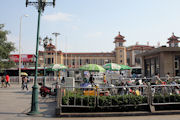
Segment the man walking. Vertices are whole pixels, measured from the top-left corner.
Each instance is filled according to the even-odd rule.
[[[6,76],[6,87],[9,86],[10,88],[10,78],[8,74]]]

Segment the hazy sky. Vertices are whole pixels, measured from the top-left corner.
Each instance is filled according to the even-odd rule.
[[[41,18],[41,24],[40,35],[43,39],[47,35],[50,37],[54,38],[51,33],[54,32],[58,32],[62,34],[58,38],[58,50],[62,50],[65,52],[111,52],[114,48],[114,37],[117,36],[119,31],[120,31],[123,36],[125,36],[126,41],[125,46],[134,45],[137,41],[140,44],[145,44],[149,41],[150,45],[157,46],[158,40],[161,45],[165,45],[167,41],[167,38],[171,36],[173,31],[176,36],[180,36],[180,0],[56,0],[56,4],[55,9],[51,6],[46,7],[44,12]],[[25,7],[25,0],[1,0],[0,7],[0,24],[5,24],[5,29],[11,31],[11,34],[8,35],[8,40],[14,42],[17,49],[15,53],[18,53],[19,27],[20,20],[20,16],[27,14],[30,16],[26,18],[24,17],[22,21],[22,53],[28,53],[35,54],[36,43],[37,21],[37,17],[38,13],[36,8],[32,6]],[[44,48],[40,47],[40,51]]]

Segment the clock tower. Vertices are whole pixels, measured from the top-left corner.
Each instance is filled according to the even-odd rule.
[[[116,61],[117,64],[121,64],[126,65],[127,61],[126,52],[126,47],[124,46],[124,42],[125,42],[127,41],[123,39],[126,38],[120,34],[120,31],[119,34],[114,38],[115,40],[114,41],[115,45],[115,49]]]

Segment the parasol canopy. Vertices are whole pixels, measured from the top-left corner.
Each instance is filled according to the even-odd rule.
[[[103,68],[107,70],[114,71],[118,71],[122,68],[121,67],[119,64],[113,63],[108,63],[104,65]]]
[[[63,70],[69,68],[62,64],[53,64],[51,65],[48,67],[47,66],[47,71],[58,71]]]
[[[105,70],[102,66],[95,64],[88,64],[81,66],[79,69],[81,70],[93,72],[105,72]]]

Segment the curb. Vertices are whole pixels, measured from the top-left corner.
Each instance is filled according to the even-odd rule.
[[[130,116],[142,116],[157,115],[169,115],[180,114],[180,110],[174,110],[172,111],[157,111],[152,113],[150,112],[141,111],[139,112],[107,112],[91,113],[61,113],[61,115],[54,116],[57,117],[115,117]]]

